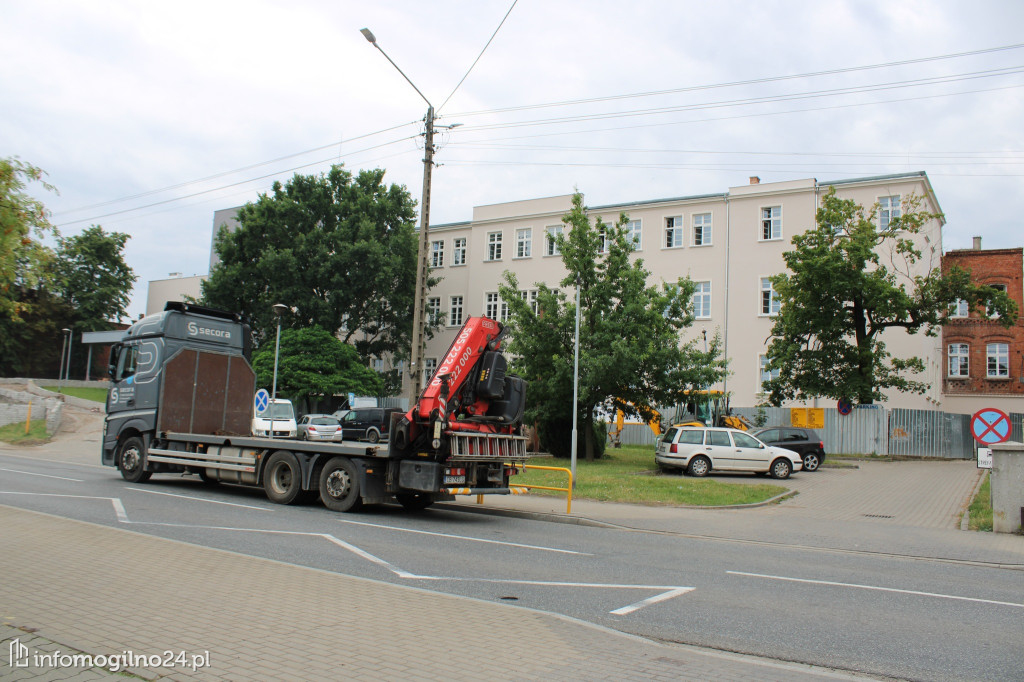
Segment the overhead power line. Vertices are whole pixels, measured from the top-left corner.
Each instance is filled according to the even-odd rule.
[[[500,23],[466,73],[438,109],[439,113],[462,84],[483,55],[511,13],[518,1],[514,0]]]

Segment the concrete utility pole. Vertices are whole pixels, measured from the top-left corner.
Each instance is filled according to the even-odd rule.
[[[377,43],[375,36],[367,27],[360,30],[368,42],[377,48],[415,90],[428,105],[425,121],[424,167],[421,205],[421,220],[416,277],[411,350],[410,355],[410,393],[408,397],[410,406],[416,402],[422,389],[423,378],[421,368],[425,334],[426,281],[429,270],[429,222],[430,200],[434,147],[433,143],[434,125],[434,108],[432,104]]]

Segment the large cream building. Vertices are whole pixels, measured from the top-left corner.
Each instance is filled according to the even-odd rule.
[[[924,198],[923,210],[941,212],[926,173],[918,172],[820,183],[813,179],[761,184],[757,178],[723,193],[588,207],[590,214],[613,224],[624,211],[636,244],[635,257],[643,259],[652,284],[688,276],[699,286],[694,298],[697,321],[688,331],[688,339],[720,334],[731,373],[720,388],[731,393],[733,406],[753,406],[760,402],[766,348],[778,304],[768,278],[785,270],[783,253],[791,248],[791,238],[813,227],[820,199],[833,185],[840,197],[851,199],[868,209],[877,203],[882,207],[878,219],[886,222],[911,193]],[[563,227],[561,219],[571,208],[571,194],[474,207],[472,221],[431,226],[429,260],[441,282],[428,293],[428,307],[446,313],[446,327],[427,344],[423,371],[432,372],[466,317],[482,315],[501,318],[505,313],[497,292],[505,271],[514,271],[522,288],[530,292],[539,281],[556,287],[566,272],[546,235]],[[889,395],[888,406],[928,409],[941,405],[942,357],[940,338],[891,330],[883,338],[895,357],[922,357],[927,369],[922,379],[932,386],[925,395]],[[942,221],[931,221],[914,239],[924,256],[910,275],[939,267],[942,250]],[[883,263],[889,264],[891,255],[883,253]],[[821,401],[818,406],[832,406],[831,401]]]

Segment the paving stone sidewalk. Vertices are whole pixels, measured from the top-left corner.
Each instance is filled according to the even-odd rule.
[[[0,636],[0,656],[7,656],[15,638],[34,653],[58,650],[110,655],[127,651],[148,657],[169,651],[200,655],[209,652],[210,666],[195,670],[144,666],[129,671],[147,679],[248,680],[342,679],[349,680],[450,680],[454,679],[533,680],[569,679],[646,680],[755,680],[854,679],[852,675],[823,669],[650,641],[556,615],[326,572],[0,506]],[[103,669],[37,669],[30,679],[91,680],[107,677]],[[9,659],[0,661],[0,679],[25,679],[26,669],[12,667]]]

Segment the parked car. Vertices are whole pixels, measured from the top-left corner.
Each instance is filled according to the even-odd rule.
[[[402,411],[397,408],[357,407],[347,412],[341,419],[344,440],[367,440],[373,443],[377,443],[386,438],[390,431],[391,414]]]
[[[342,441],[342,429],[339,421],[335,416],[324,414],[307,414],[300,419],[297,424],[298,438],[302,440],[319,441]]]
[[[758,473],[770,473],[774,478],[787,479],[792,471],[801,471],[803,465],[800,456],[791,450],[768,445],[748,433],[735,429],[702,427],[672,426],[657,444],[655,460],[660,469],[685,471],[694,476],[702,477],[713,471],[734,471]]]
[[[770,426],[753,432],[753,435],[766,444],[784,448],[796,452],[801,455],[803,462],[803,471],[815,472],[825,460],[825,451],[823,441],[815,431],[807,428],[783,426]]]

